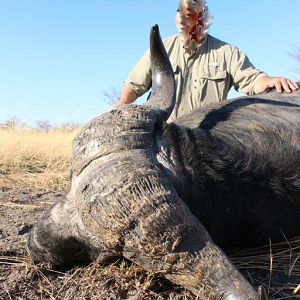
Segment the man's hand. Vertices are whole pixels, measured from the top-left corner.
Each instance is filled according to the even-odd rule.
[[[286,78],[280,77],[271,77],[264,75],[260,77],[259,77],[256,82],[254,88],[254,90],[255,94],[268,91],[269,90],[275,88],[277,92],[281,93],[284,91],[289,93],[298,90],[299,88],[298,84],[293,81]]]

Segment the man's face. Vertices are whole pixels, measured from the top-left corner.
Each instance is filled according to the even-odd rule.
[[[193,40],[198,43],[201,37],[202,30],[201,30],[204,26],[202,19],[202,16],[204,7],[204,3],[201,1],[196,2],[190,1],[181,1],[178,10],[176,14],[175,19],[176,26],[181,33],[185,39]]]

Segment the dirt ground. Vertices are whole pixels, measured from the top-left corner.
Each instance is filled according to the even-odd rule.
[[[33,224],[52,203],[58,199],[64,197],[65,192],[57,191],[47,191],[31,189],[8,188],[2,187],[0,191],[0,299],[133,299],[196,299],[189,292],[172,284],[156,275],[147,273],[139,267],[122,260],[117,261],[107,266],[101,266],[96,262],[88,266],[82,266],[67,270],[55,270],[49,265],[34,265],[28,256],[26,250],[26,237]],[[272,299],[300,299],[300,241],[297,239],[278,246],[274,246],[271,250],[267,247],[250,252],[246,251],[231,254],[233,261],[255,287],[263,283]]]

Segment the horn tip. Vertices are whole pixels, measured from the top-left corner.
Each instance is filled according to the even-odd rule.
[[[156,24],[152,26],[151,30],[152,34],[158,34],[159,32],[159,26]]]

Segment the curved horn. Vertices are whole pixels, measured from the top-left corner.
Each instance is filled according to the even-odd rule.
[[[151,29],[150,40],[150,57],[151,61],[152,83],[152,93],[148,101],[143,105],[159,110],[159,121],[165,121],[169,117],[174,107],[175,103],[175,82],[172,67],[165,49],[160,36],[159,29],[158,25],[154,25]]]

